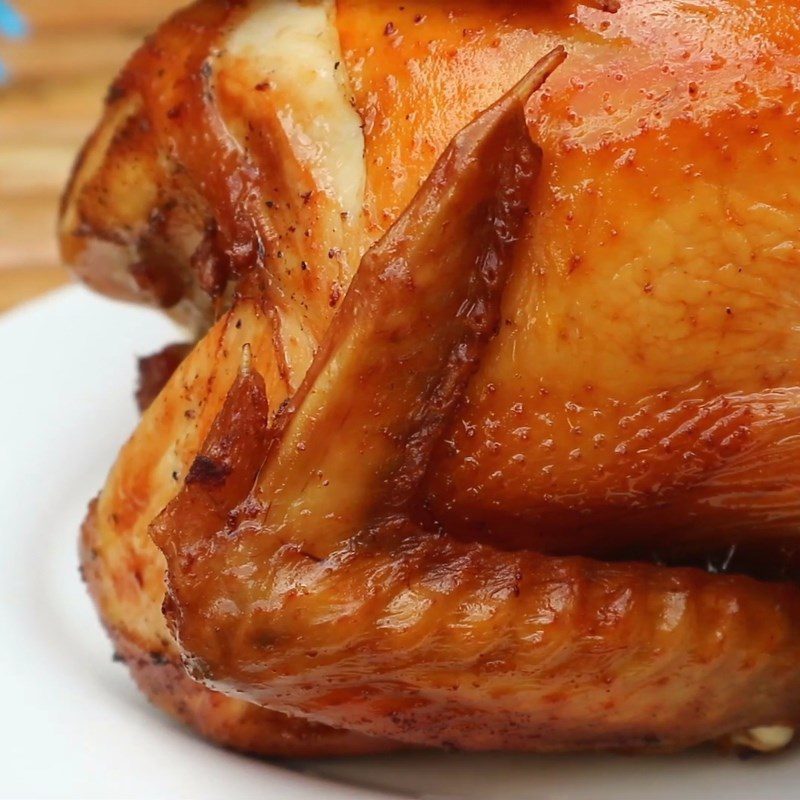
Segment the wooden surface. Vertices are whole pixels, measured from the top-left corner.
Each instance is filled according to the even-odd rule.
[[[113,76],[148,31],[182,3],[175,0],[18,0],[14,3],[31,24],[30,36],[20,41],[0,40],[0,58],[11,71],[10,81],[0,87],[0,312],[68,281],[67,271],[60,265],[54,232],[58,200],[78,148],[99,117],[102,99]]]

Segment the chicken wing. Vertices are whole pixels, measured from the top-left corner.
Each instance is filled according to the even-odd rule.
[[[800,715],[800,588],[701,571],[503,551],[477,543],[463,543],[415,519],[419,490],[433,450],[500,320],[500,302],[538,161],[524,122],[524,99],[564,55],[556,50],[520,86],[456,137],[413,202],[381,241],[368,252],[303,384],[269,431],[264,383],[252,369],[249,355],[179,495],[153,524],[152,534],[168,560],[167,615],[194,677],[212,687],[304,718],[417,745],[481,749],[680,748],[766,723],[795,722]],[[264,459],[252,493],[238,503]]]

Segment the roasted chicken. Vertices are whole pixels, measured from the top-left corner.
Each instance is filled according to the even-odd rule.
[[[673,750],[711,740],[785,744],[784,728],[800,718],[800,588],[796,586],[800,488],[800,323],[793,272],[800,264],[800,189],[796,141],[800,127],[800,13],[788,0],[760,4],[623,0],[619,9],[574,4],[319,2],[200,2],[173,18],[135,55],[112,88],[105,117],[83,152],[64,200],[61,231],[64,256],[91,285],[114,296],[158,304],[189,325],[198,341],[147,409],[86,520],[82,552],[85,576],[118,650],[152,700],[223,744],[267,754],[355,753],[407,746],[540,750],[598,748]]]

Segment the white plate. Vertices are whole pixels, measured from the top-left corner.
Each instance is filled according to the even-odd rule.
[[[0,731],[0,797],[243,798],[301,799],[413,797],[554,800],[657,800],[697,798],[783,800],[800,795],[800,753],[742,762],[707,752],[677,757],[639,758],[612,756],[545,757],[424,754],[278,765],[241,757],[211,747],[150,708],[133,686],[124,667],[111,663],[111,647],[101,630],[77,573],[76,536],[88,500],[97,491],[118,449],[137,421],[132,398],[135,375],[134,354],[149,354],[177,337],[170,323],[156,313],[100,299],[79,288],[70,288],[0,319],[0,549],[0,682],[4,720]]]

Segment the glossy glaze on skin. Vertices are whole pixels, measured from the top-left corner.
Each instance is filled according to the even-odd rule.
[[[94,502],[81,532],[81,571],[90,593],[102,612],[107,631],[114,645],[114,659],[126,664],[141,690],[155,706],[217,744],[251,754],[274,757],[315,757],[335,755],[359,755],[397,749],[397,745],[295,718],[208,689],[190,678],[160,613],[160,604],[164,591],[163,568],[149,540],[137,550],[137,543],[119,539],[109,542],[108,527],[97,514]],[[138,627],[137,633],[130,630],[133,619]]]
[[[264,64],[243,47],[217,57],[211,112],[221,115],[250,166],[222,167],[219,181],[250,181],[259,203],[273,206],[246,218],[247,231],[230,241],[262,241],[265,257],[256,289],[282,321],[275,348],[286,379],[303,374],[362,252],[406,204],[449,138],[553,42],[565,41],[570,51],[569,63],[528,110],[531,133],[545,151],[544,175],[503,312],[505,323],[430,471],[429,505],[444,524],[468,538],[562,552],[603,554],[660,549],[689,555],[750,541],[790,544],[800,523],[795,444],[800,433],[800,410],[794,397],[800,361],[794,271],[800,263],[800,191],[797,186],[799,24],[792,3],[711,2],[698,6],[636,0],[613,14],[575,4],[464,3],[453,9],[437,3],[394,5],[348,1],[338,3],[341,86],[350,91],[364,126],[367,207],[362,220],[352,219],[360,178],[350,166],[338,179],[350,200],[341,205],[315,186],[313,163],[282,143],[286,130],[281,109],[292,108],[302,121],[303,106],[280,81],[261,87]],[[181,121],[184,64],[181,47],[205,53],[196,10],[163,37],[172,45],[137,56],[135,75],[165,74],[147,102],[168,151],[180,152],[184,131],[213,131],[212,117]],[[85,192],[72,192],[85,224],[112,233],[130,224],[91,204],[96,194],[135,186],[145,202],[149,185],[173,204],[169,214],[188,215],[197,190],[184,183],[192,162],[182,157],[174,186],[147,172],[125,180],[107,170],[132,169],[123,154],[145,150],[126,133]],[[255,26],[263,5],[211,6],[203,12],[218,47],[240,25]],[[235,228],[235,191],[220,186],[204,198],[202,216]],[[219,160],[215,143],[193,132],[190,147],[202,166]],[[170,242],[159,244],[177,264],[202,260]],[[76,256],[68,243],[67,254],[105,280],[108,264]],[[138,169],[155,170],[149,159],[139,157]],[[221,242],[216,251],[235,253],[237,247]],[[127,91],[109,113],[131,99]],[[191,270],[181,280],[192,288]]]
[[[295,45],[320,76],[312,99],[281,76],[293,70],[269,60],[292,52],[292,42],[273,49],[275,28],[269,21],[275,2],[196,5],[159,33],[124,72],[66,197],[61,230],[65,256],[97,289],[163,305],[202,332],[232,299],[234,287],[257,302],[238,306],[244,327],[237,333],[228,317],[196,355],[195,367],[161,397],[121,455],[94,513],[99,606],[117,638],[175,650],[160,613],[163,562],[146,536],[148,522],[174,497],[236,372],[241,344],[251,339],[272,409],[298,387],[366,248],[396,219],[452,136],[556,42],[566,44],[570,58],[526,109],[532,138],[543,147],[543,164],[503,305],[503,322],[433,458],[420,504],[434,520],[465,541],[567,554],[697,561],[771,574],[796,546],[799,511],[797,290],[800,226],[797,166],[800,24],[796,2],[629,0],[614,15],[573,3],[420,3],[356,2],[322,3],[339,39],[321,30],[319,49]],[[213,298],[215,266],[232,260],[234,247],[210,232],[237,223],[230,209],[244,184],[260,196],[240,238],[245,250],[262,237],[264,260],[238,260],[247,278]],[[233,153],[212,193],[203,192],[206,166],[217,162],[221,148]],[[330,117],[332,149],[325,151],[313,120]],[[364,133],[347,117],[350,94]],[[366,210],[354,220],[352,205],[363,192]],[[236,49],[223,44],[247,25]],[[199,69],[209,58],[213,72],[206,82]],[[245,44],[249,38],[272,43],[268,50]],[[148,575],[143,592],[134,569]]]
[[[682,748],[769,720],[795,721],[800,715],[800,588],[690,570],[553,557],[464,543],[413,520],[415,501],[433,449],[499,321],[500,301],[525,213],[525,200],[539,165],[524,124],[522,104],[528,89],[503,101],[460,134],[401,218],[367,255],[303,385],[269,431],[265,430],[266,396],[261,380],[247,367],[233,386],[182,491],[153,524],[152,535],[168,560],[167,615],[194,677],[213,687],[289,713],[409,744],[477,749]],[[267,457],[248,499],[237,502],[252,478],[257,452]],[[557,50],[539,72],[538,80],[558,63]]]
[[[235,312],[215,326],[171,378],[171,392],[162,392],[144,412],[142,422],[124,448],[99,498],[92,503],[82,530],[80,553],[82,574],[119,657],[126,663],[141,689],[156,706],[222,745],[261,755],[303,757],[373,753],[395,748],[393,744],[297,720],[209,690],[192,680],[183,668],[180,652],[160,611],[164,597],[164,559],[149,537],[148,524],[179,492],[192,462],[236,379],[245,342],[254,347],[253,366],[268,384],[270,397],[279,397],[285,386],[270,355],[271,333],[267,315],[257,303],[242,300]],[[232,354],[230,370],[222,363]],[[212,371],[202,368],[203,364],[216,366]]]
[[[800,410],[795,392],[800,376],[799,295],[795,278],[800,261],[800,191],[796,142],[800,129],[800,24],[796,4],[629,2],[615,14],[564,4],[465,3],[452,7],[415,2],[393,11],[388,35],[381,4],[342,1],[339,6],[343,46],[365,127],[372,219],[382,228],[403,206],[449,137],[552,41],[569,41],[569,61],[528,109],[532,136],[543,146],[545,160],[529,234],[504,305],[505,322],[430,473],[431,502],[444,523],[483,540],[571,553],[607,553],[632,547],[694,549],[764,538],[793,539],[800,524],[798,439]],[[718,411],[725,396],[731,409]]]

